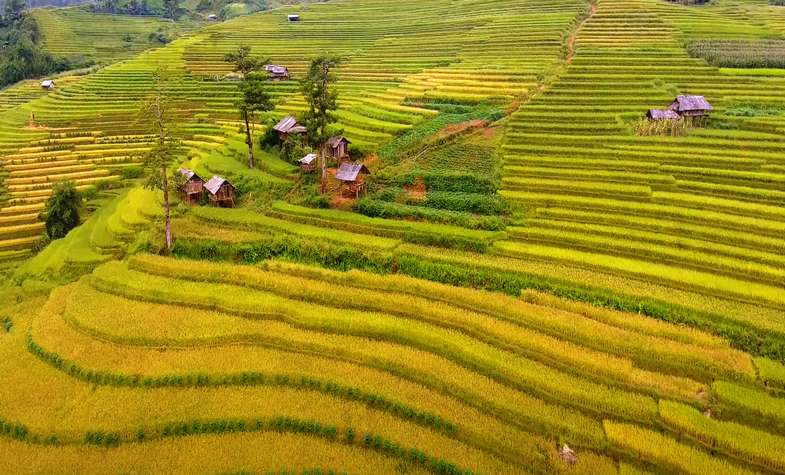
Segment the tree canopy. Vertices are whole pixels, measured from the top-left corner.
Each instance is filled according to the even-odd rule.
[[[68,232],[80,224],[80,216],[79,211],[82,201],[82,197],[72,181],[67,181],[56,184],[51,195],[47,201],[45,207],[42,218],[44,218],[46,235],[51,239],[59,239],[66,236]]]

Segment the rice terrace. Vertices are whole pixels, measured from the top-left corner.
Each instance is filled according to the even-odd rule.
[[[0,419],[0,474],[785,474],[785,2],[771,0],[0,0]]]

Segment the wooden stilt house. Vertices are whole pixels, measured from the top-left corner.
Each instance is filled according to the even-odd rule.
[[[223,207],[235,207],[236,190],[234,186],[225,179],[216,175],[211,178],[204,186],[207,191],[211,205]]]
[[[341,182],[341,188],[342,194],[359,198],[360,194],[364,192],[366,186],[365,179],[370,173],[368,169],[361,163],[344,162],[340,166],[336,174],[336,178]]]
[[[290,79],[290,74],[288,68],[284,66],[276,65],[266,65],[265,68],[269,78],[275,81],[284,81]]]
[[[692,95],[678,95],[668,109],[675,112],[682,117],[705,117],[714,109],[705,98],[704,96]]]
[[[298,123],[295,117],[288,115],[276,124],[273,128],[278,134],[280,140],[285,141],[290,134],[301,134],[306,132],[306,128]]]
[[[343,136],[334,136],[327,140],[326,145],[326,151],[329,157],[338,160],[348,159],[349,156],[348,151],[348,146],[351,142]]]
[[[185,168],[180,168],[179,171],[185,178],[185,182],[180,189],[180,197],[182,202],[188,205],[194,205],[199,203],[201,197],[204,192],[204,188],[205,182],[196,173],[189,169]]]

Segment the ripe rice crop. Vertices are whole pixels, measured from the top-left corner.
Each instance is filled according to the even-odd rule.
[[[703,58],[712,65],[733,68],[785,68],[785,40],[762,40],[758,41],[732,40],[699,40],[687,42],[686,49],[691,56]]]
[[[718,421],[704,415],[699,411],[691,407],[669,401],[660,400],[660,415],[667,424],[694,437],[710,448],[717,448],[740,457],[751,462],[776,471],[781,471],[785,466],[785,455],[778,449],[785,446],[785,438],[766,432],[746,427],[737,423]]]

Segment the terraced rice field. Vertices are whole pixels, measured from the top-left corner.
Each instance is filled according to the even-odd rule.
[[[785,33],[785,11],[754,1],[722,1],[698,9],[652,0],[457,0],[344,0],[289,7],[220,23],[83,76],[64,76],[53,92],[26,82],[0,92],[0,152],[3,158],[0,258],[19,258],[41,233],[38,215],[55,182],[68,178],[84,189],[100,184],[94,211],[82,226],[7,272],[0,325],[0,473],[478,473],[707,474],[785,473],[785,207],[785,114],[735,114],[733,110],[775,111],[783,103],[785,76],[780,69],[720,69],[686,53],[689,40],[781,38]],[[258,150],[258,169],[244,168],[244,137],[235,113],[236,84],[222,79],[229,70],[223,55],[242,43],[301,77],[310,57],[325,52],[341,55],[338,122],[378,176],[417,173],[427,200],[474,199],[479,206],[510,205],[491,227],[467,202],[464,222],[370,216],[345,209],[310,208],[292,199],[301,183],[298,169],[266,150]],[[161,196],[123,178],[155,140],[135,112],[151,86],[151,72],[163,63],[174,73],[183,164],[203,176],[228,175],[247,193],[238,209],[174,206],[174,255],[154,256],[161,228]],[[677,94],[703,94],[716,107],[711,122],[680,137],[636,136],[631,127],[646,109],[665,107]],[[271,84],[276,107],[264,120],[305,110],[293,81]],[[428,182],[427,171],[476,176],[477,189],[454,191]],[[429,148],[396,161],[396,153],[427,134]],[[395,193],[416,193],[413,186],[397,183]],[[502,118],[490,125],[470,114]],[[285,21],[290,12],[302,15],[298,25]],[[454,124],[445,118],[464,115],[473,119]]]

